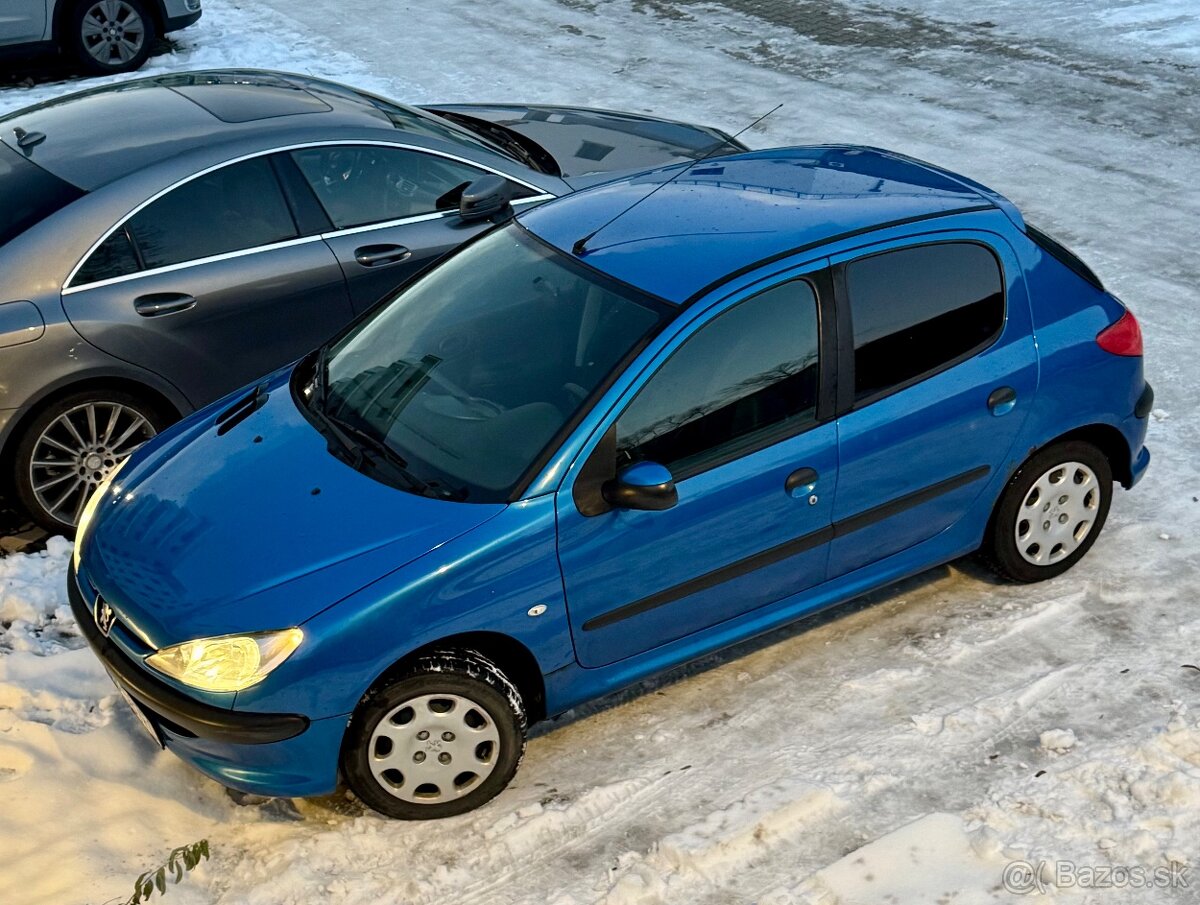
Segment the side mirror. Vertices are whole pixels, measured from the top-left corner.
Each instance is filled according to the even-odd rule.
[[[506,211],[511,208],[510,188],[506,180],[499,176],[489,174],[474,180],[463,190],[459,203],[459,214],[464,221],[473,221],[485,219]]]
[[[632,465],[621,471],[615,479],[606,482],[601,489],[605,500],[614,507],[638,510],[659,511],[673,508],[678,503],[678,494],[670,470],[657,463],[644,461]]]

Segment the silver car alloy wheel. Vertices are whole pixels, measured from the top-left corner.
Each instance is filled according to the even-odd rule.
[[[146,30],[140,14],[130,5],[122,0],[100,0],[89,8],[82,20],[81,33],[83,44],[90,55],[105,66],[127,63],[140,52],[146,40]]]
[[[1096,476],[1089,467],[1079,462],[1072,461],[1055,466],[1047,471],[1033,484],[1017,512],[1014,534],[1018,551],[1024,560],[1036,566],[1047,566],[1058,562],[1075,552],[1091,532],[1101,501],[1101,491]]]
[[[463,696],[452,694],[427,694],[405,701],[383,717],[373,731],[369,741],[368,762],[372,773],[382,789],[403,801],[415,804],[436,804],[460,798],[477,787],[493,772],[499,759],[500,734],[494,722],[483,706]]]
[[[42,432],[35,443],[29,467],[30,485],[38,503],[47,514],[65,524],[74,525],[91,493],[129,455],[158,432],[146,415],[126,405],[113,402],[89,402],[72,408],[55,418]]]

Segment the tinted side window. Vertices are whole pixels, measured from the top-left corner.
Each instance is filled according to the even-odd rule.
[[[72,280],[73,285],[84,285],[137,272],[141,268],[125,227],[116,230],[94,251]]]
[[[617,422],[617,443],[620,464],[641,460],[656,461],[670,468],[677,479],[702,471],[706,463],[749,449],[774,436],[783,436],[815,420],[818,384],[818,324],[816,297],[808,282],[797,280],[774,288],[741,303],[715,318],[686,341],[649,380]]]
[[[304,149],[291,153],[336,228],[347,228],[457,208],[460,190],[485,171],[433,154],[375,146],[338,146]]]
[[[167,194],[134,216],[127,224],[147,269],[165,266],[296,238],[297,230],[268,158],[260,157],[228,166],[192,180]]]
[[[953,243],[902,249],[879,254],[850,263],[846,271],[854,331],[856,400],[864,400],[930,373],[988,344],[997,334],[1004,321],[1003,280],[998,261],[990,251],[977,244]]]

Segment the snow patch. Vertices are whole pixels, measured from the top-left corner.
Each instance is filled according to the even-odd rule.
[[[916,820],[854,851],[810,877],[801,888],[803,899],[816,905],[895,905],[899,903],[953,902],[957,905],[994,905],[1005,862],[986,836],[977,843],[968,832],[959,816],[935,812]]]

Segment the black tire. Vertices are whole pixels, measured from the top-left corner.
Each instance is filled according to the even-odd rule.
[[[476,651],[435,651],[414,661],[406,671],[366,693],[353,715],[341,750],[342,771],[351,790],[368,806],[387,817],[409,820],[434,819],[457,815],[481,806],[505,788],[517,770],[525,750],[527,718],[519,690],[494,663]],[[409,761],[396,761],[397,769],[385,771],[383,779],[377,777],[371,768],[371,758],[393,753],[395,741],[375,738],[376,730],[385,718],[404,719],[403,706],[430,697],[428,715],[414,715],[392,725],[413,739],[412,747],[429,748],[413,754],[424,762],[427,756],[449,756],[448,752],[439,753],[438,736],[441,725],[432,706],[438,695],[452,696],[485,713],[499,740],[487,759],[491,772],[456,789],[458,776],[467,776],[473,763],[464,764],[465,771],[448,780],[444,793],[439,785],[409,781],[398,769]],[[427,786],[438,790],[440,801],[427,792],[428,802],[407,800],[399,796],[417,797]],[[460,766],[447,762],[443,773],[447,777]],[[429,741],[418,742],[418,731],[425,731]],[[427,720],[434,733],[422,729],[422,720]]]
[[[1039,451],[1029,458],[1012,477],[997,503],[980,552],[984,560],[1001,578],[1020,583],[1033,583],[1061,575],[1085,556],[1101,532],[1108,514],[1113,494],[1112,468],[1105,454],[1090,443],[1079,441],[1055,443]],[[1086,466],[1094,475],[1098,497],[1094,502],[1090,521],[1084,520],[1074,524],[1068,511],[1058,509],[1058,500],[1032,496],[1038,480],[1058,466],[1073,462]],[[1033,556],[1039,553],[1042,546],[1033,535],[1025,545],[1018,542],[1018,532],[1031,521],[1025,517],[1032,513],[1046,517],[1045,524],[1056,525],[1060,518],[1064,520],[1063,533],[1087,524],[1086,532],[1073,551],[1042,564],[1033,563],[1022,554],[1022,547]],[[1061,480],[1075,482],[1075,477],[1064,473]],[[1056,544],[1049,544],[1050,552],[1058,548]]]
[[[143,0],[111,0],[118,15],[115,21],[106,18],[105,0],[77,0],[66,21],[63,44],[86,73],[110,74],[134,71],[140,68],[150,56],[158,40],[157,27],[149,5]],[[120,46],[136,45],[136,51],[127,59],[121,59],[117,54],[121,40],[129,43]],[[125,32],[125,28],[132,18],[134,14],[141,23]],[[109,28],[122,30],[110,34]]]
[[[60,398],[44,408],[24,427],[13,456],[12,484],[18,503],[35,523],[50,533],[72,537],[74,533],[74,518],[69,521],[49,510],[34,487],[34,475],[31,467],[40,436],[62,415],[90,404],[101,408],[116,405],[144,419],[148,425],[138,433],[146,439],[162,431],[175,420],[174,415],[144,398],[123,391],[98,389],[79,392]],[[63,451],[64,466],[53,474],[64,474],[73,467]],[[126,443],[121,450],[125,455],[114,456],[111,460],[119,462],[131,452]],[[118,423],[118,432],[122,433],[132,423],[132,419]],[[107,426],[106,422],[98,426],[101,431]],[[137,434],[129,442],[139,439]]]

